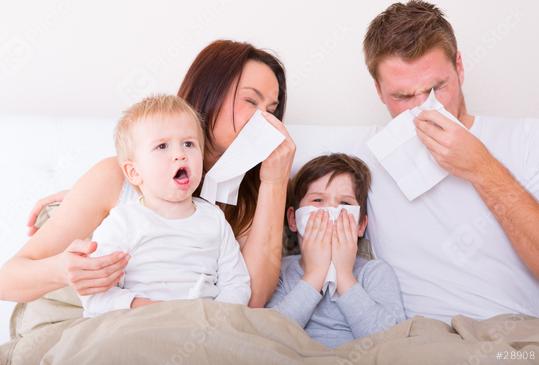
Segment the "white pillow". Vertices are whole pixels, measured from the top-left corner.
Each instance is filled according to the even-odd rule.
[[[292,168],[292,176],[307,162],[313,158],[323,154],[334,153],[341,153],[352,154],[369,138],[374,135],[379,127],[377,125],[361,126],[352,126],[342,125],[338,126],[328,125],[317,125],[289,124],[287,128],[296,145],[296,153]]]

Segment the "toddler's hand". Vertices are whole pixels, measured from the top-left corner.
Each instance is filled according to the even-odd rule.
[[[35,204],[30,213],[27,221],[28,233],[29,236],[31,236],[39,229],[36,226],[37,219],[41,211],[48,205],[54,203],[58,203],[62,202],[69,191],[68,190],[64,190],[41,199]]]
[[[155,301],[145,298],[141,298],[137,297],[132,301],[131,306],[132,309],[135,308],[139,307],[156,303],[160,302],[162,301]]]
[[[323,210],[318,210],[310,215],[305,231],[301,246],[302,258],[304,269],[304,275],[303,280],[313,286],[317,291],[321,291],[331,260],[331,238],[334,231],[334,226],[330,219],[327,211]]]
[[[336,226],[333,232],[331,243],[332,251],[332,259],[336,269],[337,275],[337,291],[341,296],[358,281],[354,276],[353,270],[356,259],[358,248],[357,244],[358,240],[358,226],[353,215],[348,213],[346,210],[342,210],[335,224]]]

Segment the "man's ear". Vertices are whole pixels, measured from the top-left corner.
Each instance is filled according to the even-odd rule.
[[[121,165],[122,170],[124,174],[128,180],[131,184],[138,187],[139,186],[143,184],[142,178],[139,173],[134,162],[130,160],[125,160]]]
[[[363,220],[358,226],[358,237],[363,237],[365,232],[368,221],[368,217],[366,214]]]
[[[294,207],[290,206],[292,207],[288,207],[287,212],[286,212],[288,224],[290,231],[295,232],[297,232],[297,226],[296,222],[295,211]]]
[[[464,81],[464,67],[461,54],[460,51],[457,51],[456,56],[455,65],[457,74],[459,79],[460,85],[462,85]]]

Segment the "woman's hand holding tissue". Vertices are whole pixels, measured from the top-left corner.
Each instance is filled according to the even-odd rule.
[[[440,166],[451,174],[469,181],[474,184],[480,182],[490,170],[494,166],[499,164],[486,148],[483,143],[465,128],[450,120],[435,110],[421,112],[414,121],[415,123],[418,137],[427,148]]]
[[[97,243],[87,240],[74,240],[63,252],[56,256],[61,261],[58,265],[64,268],[64,283],[74,288],[79,295],[89,295],[103,292],[116,285],[120,280],[123,275],[129,259],[129,254],[122,252],[114,252],[110,254],[98,257],[89,257],[97,248]]]
[[[302,262],[304,273],[303,280],[311,285],[316,291],[321,291],[331,262],[331,238],[333,234],[334,226],[333,222],[329,219],[329,215],[327,211],[322,209],[312,213],[309,218],[301,244]]]
[[[266,112],[262,112],[263,117],[285,136],[285,140],[273,151],[267,159],[262,162],[260,173],[260,182],[281,183],[287,184],[295,153],[296,147],[283,123],[270,113]]]
[[[336,220],[331,241],[332,255],[332,260],[335,266],[337,277],[337,291],[339,295],[342,295],[358,281],[353,274],[353,270],[356,259],[358,248],[358,226],[354,216],[343,209]]]

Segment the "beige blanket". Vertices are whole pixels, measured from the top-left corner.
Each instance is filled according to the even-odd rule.
[[[539,319],[513,315],[500,316],[484,321],[475,321],[459,315],[453,319],[453,328],[439,321],[418,317],[405,321],[387,331],[354,341],[333,350],[327,348],[311,339],[299,326],[270,309],[256,309],[204,300],[166,302],[131,310],[116,311],[93,319],[73,319],[36,328],[18,339],[0,347],[0,365],[38,364],[41,358],[43,364],[198,364],[415,364],[539,364]]]

